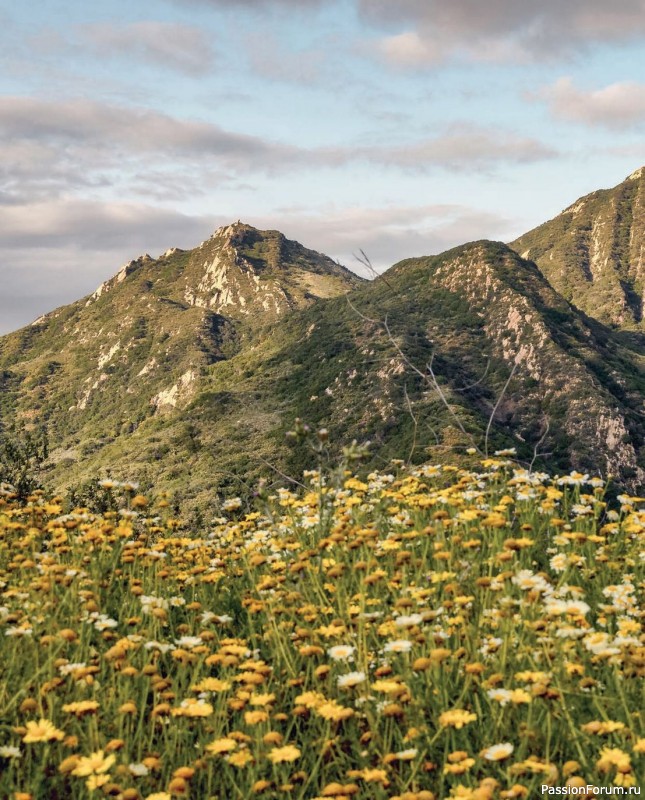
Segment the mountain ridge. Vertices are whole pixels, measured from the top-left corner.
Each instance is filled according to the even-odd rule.
[[[597,190],[577,199],[557,216],[515,239],[510,246],[523,256],[534,261],[556,290],[588,314],[611,326],[627,330],[645,330],[643,307],[645,299],[645,167],[640,167],[619,184],[609,189]]]
[[[0,339],[0,375],[4,390],[0,405],[0,427],[47,431],[52,444],[41,475],[50,485],[63,489],[106,474],[155,484],[203,508],[219,489],[242,489],[272,470],[298,475],[306,461],[286,445],[284,436],[296,415],[328,431],[338,443],[370,439],[377,450],[373,457],[467,462],[469,450],[514,447],[525,462],[616,476],[617,484],[635,491],[645,483],[644,342],[639,330],[615,330],[586,314],[554,289],[542,268],[503,243],[478,240],[431,257],[403,259],[373,281],[365,281],[327,257],[273,232],[236,223],[222,227],[193,250],[170,249],[156,259],[146,254],[127,263],[92,294]]]

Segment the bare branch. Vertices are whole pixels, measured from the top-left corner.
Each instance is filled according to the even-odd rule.
[[[263,463],[279,475],[284,479],[301,487],[306,490],[309,488],[299,481],[287,475],[261,456],[257,455],[257,459]]]
[[[369,258],[362,248],[359,250],[360,256],[353,254],[354,258],[367,269],[374,279],[380,277],[383,282],[394,292],[398,294],[394,288],[383,275],[378,273],[372,264]]]
[[[412,407],[409,396],[407,390],[407,384],[404,384],[404,395],[410,416],[412,418],[414,427],[413,430],[413,438],[411,447],[409,455],[406,464],[410,465],[414,451],[416,447],[418,424],[417,420],[413,412]]]
[[[348,304],[355,314],[365,321],[371,322],[376,325],[381,325],[383,324],[379,321],[371,318],[367,316],[358,310],[354,305],[350,299],[348,294],[345,294],[345,298]]]
[[[487,364],[484,372],[480,379],[464,387],[456,388],[455,391],[459,392],[463,392],[475,387],[482,383],[486,376],[489,370],[491,362],[491,358],[487,358]]]
[[[488,456],[488,442],[490,430],[497,410],[512,378],[513,378],[518,366],[517,362],[514,364],[510,374],[498,398],[489,418],[486,430],[484,444],[484,451],[487,458]]]
[[[544,441],[550,429],[550,425],[549,418],[545,416],[546,425],[543,433],[538,441],[534,446],[533,457],[531,461],[528,469],[529,473],[531,473],[535,462],[537,458],[538,454],[538,450],[540,446]]]

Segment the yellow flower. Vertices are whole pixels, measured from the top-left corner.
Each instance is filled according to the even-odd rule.
[[[584,732],[599,735],[606,735],[612,733],[621,731],[625,729],[625,724],[621,722],[609,721],[592,721],[592,722],[582,725],[581,728]]]
[[[321,647],[313,645],[303,645],[299,650],[300,655],[304,657],[308,657],[318,655],[323,655],[325,651]]]
[[[465,725],[476,720],[477,718],[477,714],[461,709],[452,709],[441,714],[439,718],[440,725],[444,727],[453,727],[457,729],[461,729]]]
[[[214,709],[212,705],[201,700],[191,699],[184,700],[179,708],[173,708],[171,712],[172,716],[201,717],[206,717],[212,715],[214,711]]]
[[[631,763],[630,756],[619,748],[610,748],[606,747],[601,750],[600,757],[596,763],[597,768],[602,772],[608,772],[613,765],[620,772],[628,772],[631,768]]]
[[[354,711],[350,708],[344,707],[332,700],[322,704],[316,707],[316,713],[327,720],[336,721],[346,720],[354,715]]]
[[[532,696],[526,691],[522,689],[515,689],[510,692],[510,696],[509,698],[512,703],[517,704],[525,703],[528,704],[532,702]]]
[[[234,766],[241,768],[254,761],[254,759],[248,749],[243,749],[239,751],[227,757],[226,756],[226,761]]]
[[[192,686],[191,690],[195,692],[225,692],[231,688],[231,683],[227,681],[212,677],[207,677],[198,683]]]
[[[268,757],[274,764],[285,762],[292,762],[296,760],[300,757],[301,753],[300,749],[292,745],[286,745],[279,748],[274,748],[269,752]]]
[[[74,754],[74,755],[68,757],[61,762],[57,770],[63,774],[72,772],[72,771],[77,765],[79,760],[79,756]]]
[[[116,761],[116,756],[110,755],[106,757],[103,750],[92,753],[86,757],[80,757],[77,766],[73,769],[71,774],[80,777],[84,777],[93,775],[106,773]]]
[[[269,693],[262,694],[252,694],[252,695],[249,701],[251,705],[256,706],[265,706],[270,705],[274,703],[276,699],[275,694]]]
[[[30,743],[56,741],[61,741],[65,738],[65,733],[54,726],[49,720],[40,718],[39,722],[29,721],[26,724],[27,731],[23,738],[24,743]]]
[[[295,703],[306,707],[307,708],[316,708],[327,701],[321,693],[313,691],[309,691],[300,695],[295,698]]]
[[[404,693],[407,691],[407,687],[403,684],[396,680],[377,680],[372,685],[372,690],[396,696]]]
[[[263,710],[254,710],[245,712],[244,717],[245,723],[249,725],[254,725],[259,723],[264,722],[268,719],[268,713]]]
[[[103,786],[110,781],[110,776],[102,774],[91,774],[87,779],[86,784],[87,788],[92,791]]]
[[[386,769],[370,768],[366,768],[361,771],[361,776],[365,782],[378,782],[385,786],[389,784]]]
[[[92,700],[85,700],[83,701],[78,701],[63,705],[62,710],[67,713],[73,714],[79,718],[85,715],[92,714],[96,712],[100,706],[99,702]]]
[[[212,754],[216,754],[230,752],[236,749],[238,745],[234,739],[226,737],[218,739],[205,746],[206,751]]]

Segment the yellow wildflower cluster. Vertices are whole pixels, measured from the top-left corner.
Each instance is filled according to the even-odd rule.
[[[502,456],[485,460],[479,472],[435,465],[324,480],[314,471],[305,473],[312,490],[293,492],[282,488],[249,513],[237,498],[204,530],[192,530],[168,514],[168,502],[140,497],[121,512],[96,513],[88,508],[65,509],[63,501],[38,492],[21,502],[9,486],[0,487],[0,645],[2,716],[0,731],[0,797],[32,800],[38,797],[110,797],[119,800],[173,800],[177,798],[354,798],[358,800],[437,800],[441,798],[523,798],[537,795],[542,785],[634,787],[645,756],[641,695],[645,666],[643,619],[645,499],[621,496],[615,510],[605,501],[602,481],[579,474],[555,478],[521,469]]]

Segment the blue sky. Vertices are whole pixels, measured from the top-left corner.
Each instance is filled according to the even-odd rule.
[[[172,246],[193,247],[220,225],[239,219],[260,227],[274,228],[361,271],[353,255],[362,248],[380,270],[405,257],[428,254],[477,238],[508,240],[553,216],[583,193],[616,184],[645,162],[645,0],[601,0],[486,0],[209,0],[103,0],[102,4],[53,0],[22,4],[0,0],[0,248],[0,333],[24,325],[43,312],[87,294],[125,262],[146,251],[155,256]]]

